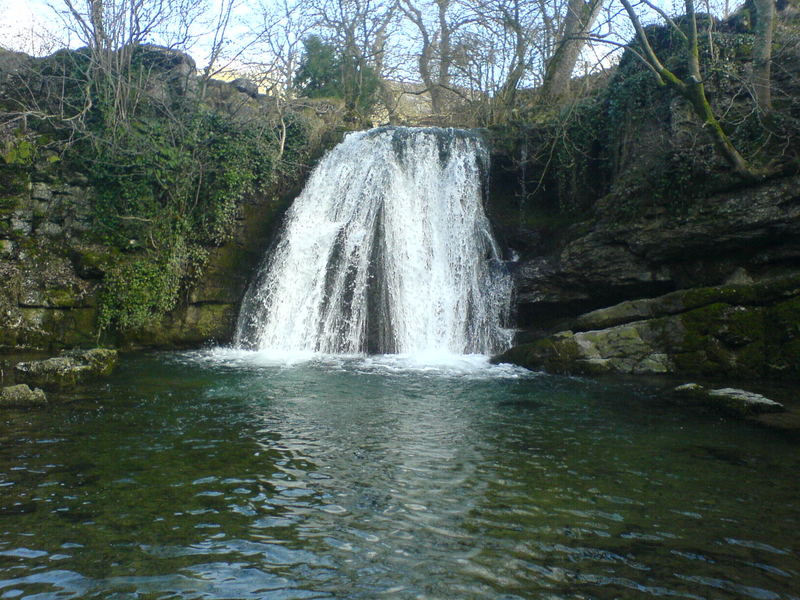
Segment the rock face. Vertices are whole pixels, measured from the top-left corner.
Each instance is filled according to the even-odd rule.
[[[97,339],[97,300],[106,271],[115,264],[119,251],[104,245],[85,241],[91,212],[92,190],[79,180],[72,183],[25,180],[13,196],[0,196],[0,277],[4,283],[0,288],[0,350],[18,351],[23,349],[50,350],[95,344]],[[251,197],[240,205],[233,240],[219,247],[210,248],[207,268],[186,294],[184,302],[170,314],[143,330],[129,332],[107,341],[123,346],[146,347],[192,347],[213,340],[224,342],[230,337],[250,273],[260,259],[269,236],[287,202],[282,196]]]
[[[18,385],[8,386],[0,388],[0,408],[24,408],[40,406],[47,404],[47,399],[44,391],[38,388],[32,390],[27,384],[19,384]]]
[[[800,379],[800,276],[795,275],[752,284],[719,286],[678,291],[655,298],[629,301],[581,315],[572,321],[572,329],[559,332],[513,348],[494,360],[498,362],[512,362],[529,368],[561,373],[584,374],[620,373],[625,374],[648,374],[669,373],[682,375],[723,376],[736,379],[751,378]]]
[[[800,262],[800,176],[785,179],[696,202],[683,214],[656,213],[626,223],[601,218],[605,208],[601,202],[596,209],[601,216],[585,233],[578,229],[565,233],[572,238],[544,255],[525,258],[516,269],[517,295],[521,325],[525,327],[537,326],[543,321],[572,315],[629,299],[658,295],[677,289],[722,284],[743,270],[758,275],[773,269],[785,269]]]
[[[117,351],[108,349],[97,348],[89,350],[77,350],[62,352],[59,356],[41,360],[18,363],[15,367],[15,377],[19,380],[49,389],[64,389],[103,376],[110,375],[117,363]]]
[[[771,146],[766,129],[737,127],[753,108],[734,79],[707,81],[711,105],[730,108],[720,115],[733,141],[765,178],[745,180],[732,173],[712,146],[704,124],[687,102],[654,81],[634,54],[626,50],[607,84],[575,105],[569,116],[491,129],[494,152],[488,213],[517,260],[511,265],[516,277],[517,325],[523,330],[517,341],[529,343],[506,355],[527,363],[566,372],[699,373],[729,377],[798,378],[796,341],[798,322],[796,293],[768,298],[735,297],[733,286],[750,286],[800,276],[800,178],[797,167],[800,127],[784,126],[780,145]],[[779,11],[774,35],[790,43],[792,51],[774,53],[774,64],[784,72],[771,82],[774,90],[793,98],[800,96],[796,11]],[[745,81],[751,68],[752,39],[731,22],[719,23],[719,33],[708,32],[728,49],[717,56],[717,66]],[[681,60],[669,32],[651,25],[656,52],[670,60]],[[794,108],[787,105],[775,109],[783,112],[795,123]]]

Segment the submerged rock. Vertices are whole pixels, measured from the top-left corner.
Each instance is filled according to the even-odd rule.
[[[780,403],[774,401],[760,394],[736,388],[726,388],[708,389],[701,385],[694,383],[687,383],[677,387],[673,390],[683,397],[688,398],[697,403],[741,416],[747,416],[785,411],[785,407]]]
[[[41,406],[47,404],[47,399],[44,391],[38,388],[32,389],[27,384],[17,384],[19,385],[7,386],[0,389],[0,408],[11,407],[24,407]]]
[[[67,351],[56,357],[47,359],[20,363],[15,366],[15,375],[17,379],[47,388],[53,388],[57,389],[70,387],[97,377],[108,375],[113,371],[117,361],[117,351],[108,349],[96,348],[95,349]]]

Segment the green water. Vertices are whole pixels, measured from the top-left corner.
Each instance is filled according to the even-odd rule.
[[[78,393],[72,402],[37,412],[4,412],[0,432],[0,599],[107,598],[111,599],[478,598],[594,599],[663,597],[686,598],[799,598],[800,591],[800,455],[796,441],[753,425],[678,409],[662,401],[663,391],[641,383],[609,382],[531,375],[507,368],[488,370],[466,364],[445,369],[406,368],[395,360],[332,360],[280,367],[237,352],[127,356],[114,378]]]

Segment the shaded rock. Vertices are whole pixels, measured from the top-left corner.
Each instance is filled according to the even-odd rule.
[[[142,83],[145,94],[153,101],[165,103],[169,103],[180,97],[192,92],[196,87],[196,64],[193,58],[187,54],[178,50],[154,44],[138,44],[134,50],[131,61],[135,64],[144,66],[149,75],[143,79]]]
[[[630,299],[658,296],[679,288],[714,286],[724,283],[747,284],[759,273],[798,263],[800,251],[800,178],[794,176],[715,196],[692,205],[682,214],[661,213],[626,222],[614,219],[615,212],[601,200],[596,207],[598,219],[565,231],[563,239],[544,256],[527,256],[515,272],[520,320],[522,327],[532,327],[543,320],[575,315]]]
[[[781,412],[785,410],[783,405],[767,398],[763,395],[734,388],[721,388],[719,389],[713,389],[708,392],[709,397],[723,404],[724,406],[742,414],[755,414],[769,412]]]
[[[681,313],[696,308],[719,302],[729,304],[766,305],[782,298],[800,295],[800,274],[788,277],[771,279],[756,283],[751,282],[691,289],[675,291],[656,298],[629,300],[610,307],[598,309],[581,315],[574,320],[573,329],[582,330],[602,329],[634,321]]]
[[[683,397],[691,400],[692,402],[740,416],[746,416],[786,411],[784,406],[759,394],[736,388],[728,388],[708,389],[701,385],[694,383],[686,383],[673,390]]]
[[[38,388],[32,389],[27,384],[17,384],[19,385],[7,386],[0,389],[0,407],[22,407],[41,406],[47,404],[47,399],[43,390]]]
[[[29,67],[35,60],[31,57],[24,53],[0,48],[0,76],[1,76],[7,73],[19,72]]]
[[[800,413],[796,411],[792,412],[788,411],[787,412],[771,413],[766,413],[757,415],[750,418],[755,422],[761,425],[772,429],[795,433],[800,432]]]
[[[787,379],[800,379],[800,278],[793,276],[749,285],[723,286],[685,290],[650,299],[633,300],[582,315],[574,320],[572,329],[516,346],[493,360],[559,373],[584,374],[618,373],[625,374],[647,374],[670,373],[691,376],[723,376],[733,379],[769,377]]]
[[[83,350],[67,351],[56,357],[40,360],[20,363],[15,366],[15,375],[17,379],[52,389],[67,388],[101,376],[109,375],[113,370],[117,361],[117,352],[113,350],[96,348],[89,350]]]

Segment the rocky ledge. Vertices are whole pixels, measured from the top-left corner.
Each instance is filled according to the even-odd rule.
[[[794,275],[750,284],[725,285],[681,290],[654,298],[627,301],[581,315],[570,323],[570,328],[514,347],[492,360],[496,362],[509,362],[532,369],[567,374],[595,375],[608,373],[627,374],[665,374],[722,377],[734,380],[767,378],[790,380],[800,380],[800,276]]]
[[[108,349],[97,348],[88,350],[76,350],[63,352],[58,356],[46,359],[19,363],[14,367],[14,375],[16,380],[27,384],[40,386],[46,389],[66,389],[99,377],[111,374],[117,362],[117,351]]]

